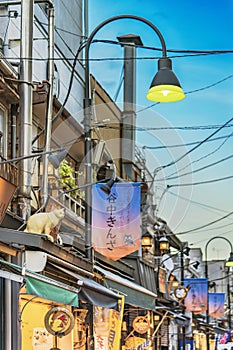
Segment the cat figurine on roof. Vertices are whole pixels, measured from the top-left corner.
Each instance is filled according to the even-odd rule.
[[[61,209],[54,209],[53,211],[44,213],[37,213],[30,216],[27,222],[26,229],[23,231],[26,232],[40,234],[45,234],[50,241],[54,243],[54,237],[52,236],[52,232],[55,227],[59,224],[64,217],[65,215],[65,209],[63,208]]]

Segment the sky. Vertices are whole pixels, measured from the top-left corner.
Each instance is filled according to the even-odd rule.
[[[154,104],[145,97],[157,69],[157,61],[160,56],[161,43],[155,32],[147,25],[137,20],[119,19],[108,24],[98,31],[94,39],[103,40],[116,40],[117,36],[128,34],[138,34],[146,48],[137,48],[136,92],[136,145],[146,159],[146,165],[154,175],[155,200],[157,207],[157,215],[165,219],[173,232],[183,241],[187,241],[190,247],[202,247],[203,254],[207,246],[207,259],[225,259],[229,257],[230,247],[229,241],[233,241],[233,122],[233,38],[233,0],[224,0],[215,2],[195,0],[184,1],[130,0],[113,1],[105,0],[89,0],[89,34],[103,21],[113,16],[128,14],[142,17],[154,24],[163,35],[168,52],[168,57],[172,58],[173,69],[186,95],[185,99],[179,102]],[[120,45],[100,42],[92,44],[90,51],[90,71],[108,93],[120,106],[123,101],[122,88],[123,51]],[[224,52],[232,49],[231,53]]]

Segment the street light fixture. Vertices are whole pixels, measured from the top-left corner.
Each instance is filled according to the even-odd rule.
[[[228,260],[225,264],[225,266],[230,267],[232,267],[233,265],[233,253],[231,250],[230,255],[230,256]],[[231,248],[232,250],[232,247]]]
[[[23,160],[33,158],[40,157],[43,155],[47,155],[49,154],[50,156],[48,157],[51,164],[56,168],[59,166],[58,162],[60,162],[64,159],[67,154],[67,151],[63,149],[56,149],[58,150],[54,150],[39,152],[32,154],[21,156],[11,159],[0,161],[0,165],[17,162]],[[56,155],[51,155],[53,153],[58,152],[58,151],[60,152]]]
[[[168,252],[170,245],[168,239],[164,236],[163,238],[162,236],[159,240],[159,249],[162,255],[163,254],[165,253],[163,252]]]
[[[147,99],[158,102],[173,102],[181,100],[185,98],[184,93],[176,76],[172,70],[172,62],[168,57],[163,57],[158,60],[158,71],[153,80],[147,95]]]
[[[222,239],[226,241],[230,245],[231,253],[230,251],[230,256],[228,260],[225,264],[228,268],[231,266],[233,266],[233,247],[231,242],[227,238],[220,236],[216,236],[208,240],[205,246],[205,275],[208,281],[208,267],[207,254],[207,250],[209,243],[215,239]],[[209,301],[208,292],[207,295],[207,301],[206,320],[207,324],[209,324]],[[209,332],[207,329],[206,338],[206,350],[210,350],[209,337]],[[230,297],[229,282],[228,284],[228,306],[230,310]],[[231,328],[231,314],[229,311],[229,328]]]

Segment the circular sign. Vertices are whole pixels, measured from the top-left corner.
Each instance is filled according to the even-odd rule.
[[[174,294],[177,299],[182,299],[186,298],[188,292],[187,288],[186,288],[183,286],[179,286],[174,290]]]
[[[143,334],[147,332],[150,327],[150,323],[146,316],[139,316],[135,318],[133,322],[133,329],[137,332],[141,334]]]
[[[45,316],[44,321],[47,331],[53,335],[60,337],[64,336],[70,333],[72,330],[74,326],[74,317],[72,313],[67,309],[62,307],[54,307],[48,311]]]

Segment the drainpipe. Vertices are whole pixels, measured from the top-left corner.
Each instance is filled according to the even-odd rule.
[[[48,72],[49,92],[48,105],[46,122],[45,145],[45,150],[46,152],[50,151],[51,147],[51,132],[52,128],[53,106],[53,93],[54,71],[54,7],[51,2],[47,2],[49,3],[49,13],[48,36]],[[43,156],[43,165],[44,163],[43,169],[42,192],[42,203],[45,207],[48,197],[48,154]]]
[[[16,106],[15,104],[11,106],[11,135],[12,133],[11,142],[11,154],[12,158],[16,158],[17,139],[17,124],[16,126],[17,120],[17,104]]]
[[[32,59],[33,28],[34,13],[33,8],[34,8],[34,4],[33,0],[22,0],[21,5],[21,34],[20,57],[20,78],[22,82],[20,85],[20,117],[21,125],[21,156],[26,156],[31,152],[32,136]],[[32,168],[31,163],[31,159],[25,159],[20,163],[19,190],[19,204],[20,214],[26,222],[31,213],[31,174]]]
[[[11,333],[12,327],[12,319],[11,314],[12,316],[11,303],[11,280],[9,279],[5,279],[5,317],[5,349],[8,350],[12,350],[12,331]],[[6,261],[10,262],[10,257],[7,257]]]

